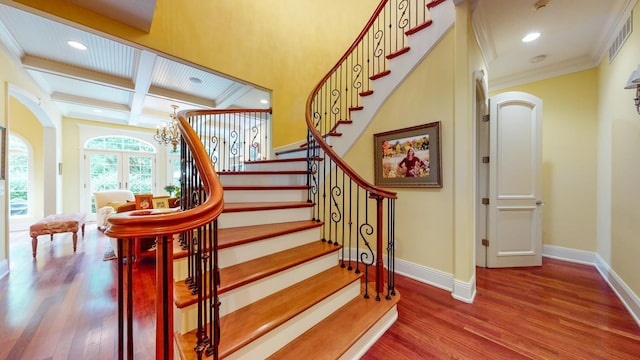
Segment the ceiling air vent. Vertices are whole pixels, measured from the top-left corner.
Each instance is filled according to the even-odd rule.
[[[609,63],[611,63],[620,49],[621,49],[626,40],[633,31],[633,24],[632,20],[633,16],[633,11],[631,13],[625,22],[616,38],[614,40],[609,50]]]

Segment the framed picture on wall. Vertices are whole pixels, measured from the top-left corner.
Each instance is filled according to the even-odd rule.
[[[442,188],[440,144],[440,121],[416,126],[374,134],[374,154],[375,182],[376,186],[399,187],[427,187]]]

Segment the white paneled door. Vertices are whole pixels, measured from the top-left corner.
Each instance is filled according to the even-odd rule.
[[[505,92],[492,98],[490,102],[490,144],[488,234],[487,267],[498,267],[539,266],[541,261],[542,242],[541,238],[542,142],[542,100],[530,94],[519,92]]]

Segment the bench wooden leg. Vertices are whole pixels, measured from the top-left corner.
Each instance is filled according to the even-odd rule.
[[[76,252],[77,242],[77,230],[75,233],[74,231],[72,236],[73,242],[73,249],[74,253]]]
[[[32,253],[34,259],[36,257],[37,247],[37,236],[33,236],[35,237],[32,237]]]

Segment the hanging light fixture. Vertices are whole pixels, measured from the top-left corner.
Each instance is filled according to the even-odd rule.
[[[637,69],[632,72],[625,86],[625,89],[632,89],[636,90],[636,95],[634,99],[634,103],[637,113],[640,114],[640,64]]]
[[[178,121],[176,111],[179,106],[177,105],[170,105],[173,109],[173,113],[170,114],[170,120],[164,124],[157,126],[156,133],[153,138],[161,144],[167,145],[172,144],[174,153],[177,149],[177,146],[180,141],[180,134],[178,126]]]

